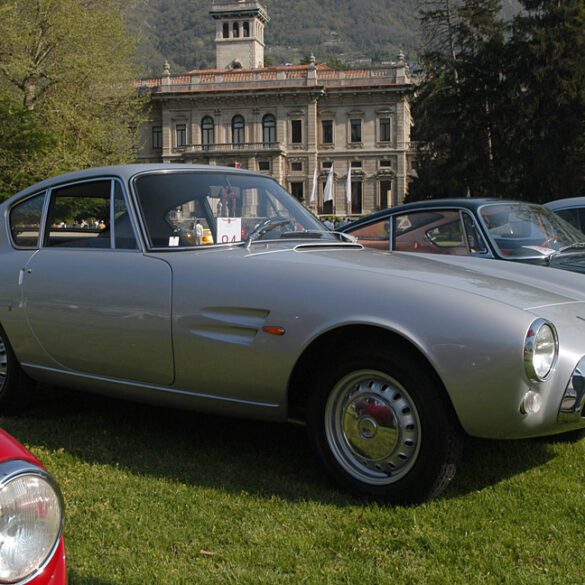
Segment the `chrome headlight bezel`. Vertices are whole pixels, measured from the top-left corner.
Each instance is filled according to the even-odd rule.
[[[56,506],[58,510],[58,516],[55,529],[51,533],[46,546],[41,547],[41,551],[37,552],[38,558],[30,562],[27,567],[20,568],[20,573],[14,573],[7,582],[22,585],[29,582],[45,569],[53,557],[60,544],[64,526],[64,501],[60,488],[52,476],[43,468],[31,462],[22,460],[11,460],[0,463],[0,513],[2,513],[3,498],[1,493],[15,482],[29,479],[36,480],[41,485],[44,493],[49,494],[52,500],[51,504]],[[4,527],[0,524],[0,543],[1,545],[5,536],[1,531]],[[13,522],[20,522],[20,518],[12,517]],[[43,502],[38,502],[39,509],[43,509]],[[26,494],[34,488],[28,487]]]
[[[540,382],[546,381],[554,370],[558,359],[559,347],[557,330],[552,323],[545,319],[539,318],[532,323],[525,337],[524,350],[524,362],[527,375],[531,381]],[[538,363],[538,358],[544,356],[538,350],[542,345],[546,345],[549,349],[548,356],[545,356],[545,360],[544,367]]]

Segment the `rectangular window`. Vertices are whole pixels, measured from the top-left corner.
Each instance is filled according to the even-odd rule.
[[[291,120],[291,142],[296,144],[302,143],[302,120]]]
[[[322,168],[327,170],[330,169],[333,163],[331,161],[327,161],[322,163]]]
[[[381,160],[379,163],[380,168],[389,168],[393,165],[391,165],[391,161],[387,160]]]
[[[322,120],[322,140],[323,144],[333,144],[333,120]]]
[[[379,118],[379,142],[391,142],[391,120],[388,116],[387,118]]]
[[[303,169],[303,163],[301,162],[291,162],[291,170],[294,171],[302,171]]]
[[[297,200],[302,201],[304,200],[304,183],[302,182],[291,182],[290,185],[291,190],[290,188],[291,193]]]
[[[155,149],[162,149],[162,127],[160,126],[154,126],[152,129],[152,148]]]
[[[391,196],[392,182],[382,180],[379,184],[379,208],[382,209],[388,208],[391,204]]]
[[[323,202],[321,210],[321,213],[326,214],[332,214],[333,212],[333,199],[327,200],[326,202],[325,198],[326,182],[323,182],[322,184]]]
[[[362,119],[350,119],[350,126],[351,130],[350,137],[351,143],[362,143]]]
[[[361,214],[363,209],[362,200],[362,181],[351,181],[351,215],[357,215]]]
[[[186,124],[177,124],[176,127],[176,145],[177,147],[181,147],[185,146],[187,142],[186,131]]]
[[[351,168],[362,168],[362,161],[351,161]]]
[[[258,170],[261,171],[268,171],[268,173],[271,169],[270,161],[266,160],[260,160],[262,161],[258,161]]]

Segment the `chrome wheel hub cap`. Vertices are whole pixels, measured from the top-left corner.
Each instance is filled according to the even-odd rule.
[[[372,370],[360,370],[346,375],[334,387],[327,402],[325,414],[325,429],[328,442],[338,463],[355,478],[373,485],[385,485],[395,482],[408,473],[416,461],[420,446],[420,422],[414,402],[406,390],[395,380],[383,372]]]

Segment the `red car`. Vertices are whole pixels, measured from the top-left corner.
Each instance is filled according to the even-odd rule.
[[[0,428],[0,584],[55,585],[67,584],[65,551],[63,535],[64,515],[64,505],[62,496],[58,485],[38,460],[23,446]]]

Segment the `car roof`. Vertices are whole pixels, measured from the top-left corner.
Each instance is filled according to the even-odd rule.
[[[585,196],[576,196],[574,197],[565,198],[547,202],[544,206],[550,210],[554,211],[559,210],[568,209],[578,207],[585,207]]]
[[[54,176],[30,186],[10,197],[5,203],[8,203],[23,196],[29,195],[60,184],[101,177],[118,177],[126,182],[138,174],[155,171],[212,171],[237,173],[271,178],[269,175],[232,167],[215,166],[183,163],[139,163],[101,167],[94,167]]]
[[[354,228],[393,215],[415,210],[436,209],[441,209],[447,207],[456,207],[466,209],[474,212],[481,207],[487,204],[501,203],[502,204],[510,203],[515,204],[521,203],[530,204],[529,202],[524,202],[510,199],[488,198],[465,198],[442,198],[422,200],[414,202],[391,207],[360,218],[340,228],[339,231],[349,231]]]

